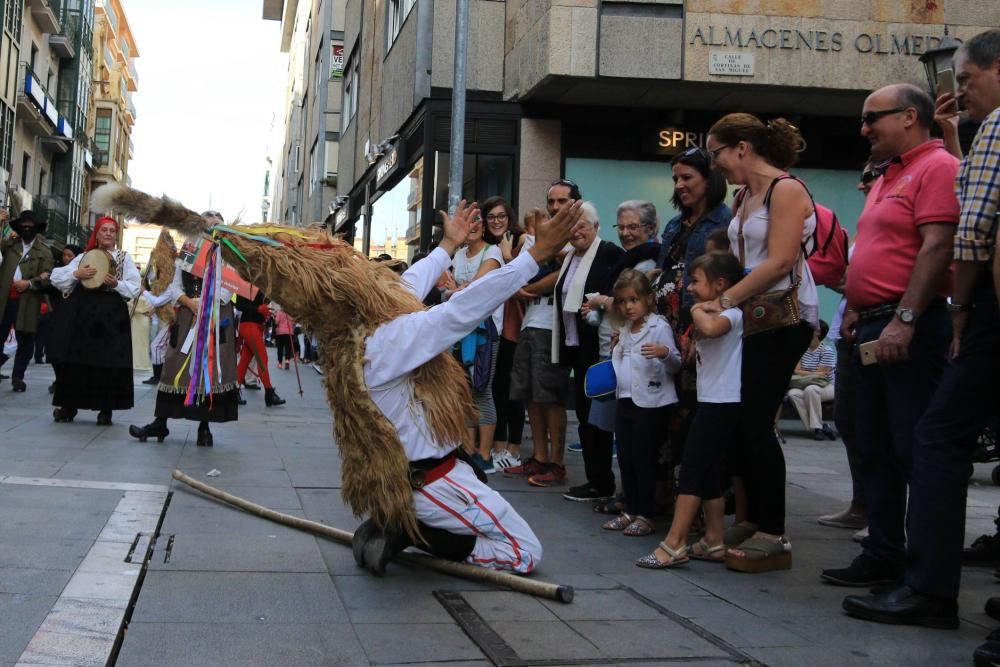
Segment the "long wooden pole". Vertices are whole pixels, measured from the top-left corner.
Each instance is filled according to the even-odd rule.
[[[501,571],[487,569],[418,553],[403,552],[395,556],[394,560],[423,567],[456,577],[485,582],[512,590],[567,603],[573,600],[574,590],[571,586],[548,583]],[[278,512],[203,483],[175,469],[172,474],[173,478],[205,494],[238,508],[272,521],[329,538],[349,546],[352,542],[353,533],[314,521]]]

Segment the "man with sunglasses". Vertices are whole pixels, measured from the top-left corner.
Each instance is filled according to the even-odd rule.
[[[953,189],[959,163],[930,132],[934,119],[934,103],[927,93],[911,84],[895,84],[875,91],[864,102],[861,133],[870,142],[872,163],[890,161],[885,173],[875,181],[858,222],[855,246],[846,283],[847,306],[842,332],[856,340],[860,351],[873,348],[877,363],[864,365],[860,354],[855,352],[850,373],[855,385],[856,438],[862,476],[861,486],[869,521],[869,535],[862,541],[863,551],[848,567],[823,570],[822,579],[829,584],[866,588],[894,583],[903,573],[906,542],[905,525],[915,426],[933,397],[945,367],[952,329],[944,298],[950,293],[952,245],[960,210]]]
[[[952,349],[952,359],[928,408],[924,411],[916,430],[907,529],[906,570],[901,584],[886,593],[845,599],[844,608],[853,615],[876,621],[958,628],[957,601],[960,584],[968,477],[976,435],[988,419],[1000,413],[1000,389],[996,383],[1000,368],[1000,316],[990,268],[996,253],[996,237],[1000,219],[1000,30],[993,29],[968,40],[957,51],[954,62],[958,85],[957,100],[973,120],[983,122],[970,152],[963,161],[957,183],[962,217],[953,243],[957,277],[951,305],[958,342]],[[975,665],[1000,663],[1000,633],[995,633],[975,653]],[[986,613],[1000,620],[1000,598],[987,602]]]

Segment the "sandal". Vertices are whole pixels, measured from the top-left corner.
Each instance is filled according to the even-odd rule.
[[[618,495],[604,502],[597,503],[593,507],[593,512],[604,514],[619,515],[625,511],[624,496]]]
[[[686,564],[689,560],[687,553],[689,548],[686,545],[676,550],[667,545],[663,540],[658,546],[671,558],[667,562],[660,561],[655,551],[636,560],[636,566],[648,569],[665,569]]]
[[[634,516],[624,512],[617,517],[602,524],[602,528],[606,530],[618,531],[622,531],[632,524],[635,520]]]
[[[652,534],[655,530],[655,526],[652,521],[637,515],[634,519],[624,530],[624,535],[635,537],[643,537]]]
[[[725,559],[725,544],[720,544],[713,546],[709,546],[703,538],[689,548],[689,557],[695,560],[699,560],[717,563],[722,563]]]
[[[792,565],[791,543],[784,537],[774,539],[759,537],[753,537],[743,542],[736,548],[743,552],[743,556],[735,556],[732,549],[727,550],[725,556],[725,563],[728,569],[744,572],[756,573],[791,569]]]
[[[724,534],[724,544],[728,547],[734,547],[753,537],[756,532],[756,528],[736,524],[727,529]]]

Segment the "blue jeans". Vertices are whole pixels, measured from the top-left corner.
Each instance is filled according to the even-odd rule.
[[[947,354],[952,334],[950,317],[942,303],[928,308],[915,324],[906,362],[888,365],[862,365],[859,352],[854,354],[852,376],[856,389],[856,437],[861,466],[862,486],[869,519],[869,537],[862,542],[865,554],[889,564],[903,565],[905,549],[905,524],[907,508],[907,489],[910,482],[915,425],[931,403],[947,363]],[[876,340],[892,319],[892,315],[857,323],[856,329],[858,345]]]
[[[947,368],[932,402],[917,426],[910,491],[910,512],[907,525],[908,538],[906,584],[925,594],[954,599],[959,595],[965,525],[966,499],[972,456],[978,435],[988,420],[1000,414],[1000,311],[991,285],[982,285],[962,336],[959,356]]]

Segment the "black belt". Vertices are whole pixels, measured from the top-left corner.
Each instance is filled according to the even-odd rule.
[[[531,304],[538,305],[542,304],[547,305],[553,305],[553,297],[536,297],[531,300]]]
[[[857,310],[858,318],[859,322],[893,316],[900,305],[900,302],[891,302]],[[933,307],[938,306],[943,306],[946,301],[942,298],[936,298],[928,304],[928,310]]]

